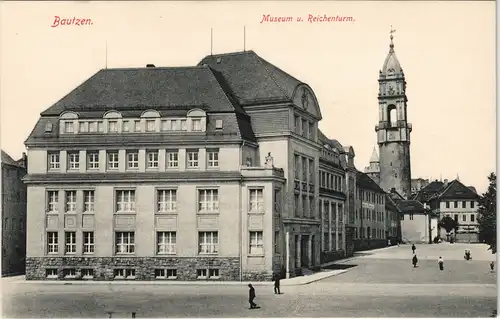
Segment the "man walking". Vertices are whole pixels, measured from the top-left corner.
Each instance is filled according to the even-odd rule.
[[[416,248],[414,244],[412,244],[412,248],[411,246],[413,254],[415,254],[415,252]]]
[[[248,284],[249,290],[249,297],[250,309],[253,309],[257,307],[257,304],[254,303],[254,300],[256,296],[255,291],[255,290],[251,284]]]
[[[281,294],[280,291],[280,276],[279,274],[275,274],[274,277],[274,293],[277,294]]]
[[[412,262],[415,269],[417,267],[418,259],[416,255],[413,255]]]
[[[444,270],[444,262],[442,257],[440,256],[438,260],[439,269],[442,271]]]

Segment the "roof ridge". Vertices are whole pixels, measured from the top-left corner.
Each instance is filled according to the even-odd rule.
[[[258,55],[252,50],[245,50],[243,51],[238,51],[230,52],[226,53],[212,54],[205,56],[205,58],[211,56],[215,57],[216,56],[225,56],[240,55],[250,53],[255,53],[253,54]]]
[[[281,87],[277,81],[271,73],[267,67],[262,61],[264,59],[260,58],[254,51],[254,53],[257,58],[257,59],[259,62],[264,68],[268,74],[269,76],[274,82],[280,90],[281,90],[285,97],[289,98],[291,99],[290,95],[289,97],[285,90]]]
[[[110,68],[100,69],[100,71],[125,71],[146,70],[159,70],[180,69],[203,69],[209,67],[204,65],[199,65],[191,66],[188,65],[184,66],[178,66],[152,67],[132,67],[114,68]]]

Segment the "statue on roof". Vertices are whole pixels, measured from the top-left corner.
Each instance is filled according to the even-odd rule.
[[[273,162],[273,157],[271,156],[271,152],[268,152],[268,156],[266,156],[265,161],[265,166],[268,168],[272,168],[274,167]]]

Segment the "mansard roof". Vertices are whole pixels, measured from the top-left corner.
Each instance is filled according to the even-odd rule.
[[[86,112],[105,112],[111,110],[128,110],[143,111],[151,108],[158,111],[175,110],[186,110],[197,107],[209,112],[234,111],[245,114],[244,110],[231,100],[222,87],[213,71],[209,67],[199,66],[191,66],[187,67],[157,67],[102,69],[88,79],[41,114],[42,116],[51,115],[60,115],[63,111]]]
[[[206,56],[197,65],[207,65],[221,73],[231,88],[234,96],[241,105],[248,105],[265,102],[267,103],[291,101],[295,91],[298,86],[304,83],[272,64],[260,57],[253,50]]]

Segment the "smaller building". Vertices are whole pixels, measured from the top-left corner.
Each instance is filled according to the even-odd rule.
[[[480,196],[475,192],[473,187],[466,186],[457,179],[448,183],[446,179],[440,190],[437,192],[428,200],[433,210],[440,220],[446,216],[453,218],[459,225],[454,237],[457,242],[478,242],[478,228],[477,215],[479,207],[479,200]],[[439,234],[441,238],[446,238],[446,231],[443,229],[439,229]]]
[[[395,189],[391,189],[389,195],[396,204],[401,213],[401,238],[402,242],[411,243],[429,243],[432,239],[431,211],[426,204],[414,199],[405,200],[403,196],[398,193]]]
[[[7,276],[25,274],[26,240],[26,204],[27,196],[26,187],[22,181],[22,179],[26,174],[27,159],[24,153],[22,159],[18,161],[13,160],[7,153],[2,150],[1,155],[2,179],[2,273],[2,277]]]
[[[389,245],[393,245],[401,241],[401,219],[403,215],[401,211],[397,206],[397,205],[387,193],[385,196],[386,224],[386,228],[387,238],[389,242]]]
[[[417,178],[415,179],[411,179],[411,193],[414,194],[419,191],[425,187],[430,183],[429,180],[430,179]]]

